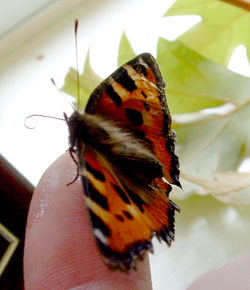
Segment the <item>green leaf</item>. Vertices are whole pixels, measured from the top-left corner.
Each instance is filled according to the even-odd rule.
[[[83,111],[88,101],[90,95],[95,88],[102,80],[93,70],[90,64],[89,53],[88,53],[83,71],[83,73],[79,75],[79,94],[80,98],[79,103],[79,111]],[[70,68],[68,73],[65,78],[65,82],[61,90],[66,93],[72,96],[76,99],[75,104],[77,103],[77,73],[75,69],[71,68]]]
[[[249,95],[250,87],[249,78],[239,75],[222,66],[208,60],[179,41],[170,42],[160,37],[157,48],[157,61],[159,65],[164,79],[167,83],[166,90],[169,107],[172,114],[176,114],[194,112],[208,108],[217,107],[229,102],[233,103],[237,100],[245,100]]]
[[[173,115],[173,129],[178,133],[177,154],[180,158],[181,170],[181,181],[184,190],[182,196],[188,196],[193,193],[206,194],[210,193],[222,201],[231,203],[244,204],[250,203],[250,174],[241,173],[237,172],[239,166],[244,159],[250,156],[249,144],[250,126],[250,78],[239,75],[218,64],[210,61],[178,41],[170,42],[164,39],[160,39],[158,45],[157,60],[159,64],[164,78],[167,82],[167,97],[170,110]],[[216,111],[210,108],[224,104],[220,109]],[[198,111],[210,107],[207,113]]]
[[[128,61],[134,58],[136,55],[132,48],[132,47],[125,33],[123,33],[121,39],[119,47],[118,58],[118,67],[119,67]]]
[[[219,199],[228,202],[240,203],[245,204],[250,203],[250,173],[241,173],[237,172],[239,166],[244,158],[249,157],[249,151],[248,147],[250,131],[250,96],[247,99],[235,102],[233,106],[229,107],[227,111],[223,112],[205,115],[203,114],[193,116],[193,118],[189,115],[189,121],[183,121],[178,115],[174,116],[174,128],[178,136],[178,149],[177,151],[181,161],[181,176],[183,180],[183,188],[187,195],[195,192],[199,192],[203,194],[210,193]]]
[[[250,60],[250,35],[249,31],[250,27],[250,15],[248,11],[242,9],[221,1],[215,0],[208,1],[206,0],[177,0],[170,8],[164,16],[181,15],[200,15],[203,20],[178,38],[191,48],[199,52],[203,55],[212,60],[225,66],[227,65],[232,54],[236,47],[240,45],[246,45],[248,58]]]

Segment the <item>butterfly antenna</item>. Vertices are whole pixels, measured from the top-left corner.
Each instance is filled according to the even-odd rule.
[[[54,79],[51,78],[51,81],[53,84],[61,94],[68,102],[72,108],[73,110],[74,112],[75,110],[75,109],[71,102],[69,100],[62,92],[58,87],[55,82]]]
[[[80,93],[79,90],[80,88],[79,75],[78,58],[78,50],[77,37],[78,23],[78,19],[76,19],[75,22],[75,43],[76,59],[76,64],[77,80],[77,98],[78,102],[77,109],[79,112]]]
[[[36,128],[37,123],[36,125],[35,123],[35,126],[31,126],[33,127],[27,125],[26,123],[28,119],[32,119],[36,121],[37,120],[33,117],[42,117],[54,119],[64,121],[66,121],[66,119],[64,119],[56,117],[44,115],[34,114],[31,115],[25,118],[24,122],[24,126],[29,129],[33,129]]]

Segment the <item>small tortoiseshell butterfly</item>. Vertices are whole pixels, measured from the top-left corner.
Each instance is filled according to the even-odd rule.
[[[104,261],[110,269],[127,272],[131,269],[136,269],[137,260],[142,260],[147,251],[153,252],[152,240],[154,236],[170,245],[174,238],[174,219],[175,211],[180,209],[169,198],[169,193],[172,189],[171,184],[181,187],[179,180],[179,163],[178,158],[175,154],[175,133],[171,129],[171,116],[167,105],[165,91],[165,84],[155,59],[147,52],[136,57],[122,66],[101,83],[92,93],[87,104],[84,115],[75,110],[69,118],[64,112],[64,117],[69,129],[70,154],[75,161],[72,151],[78,155],[78,176],[81,175],[84,189],[84,196],[91,222],[94,235]],[[77,70],[77,84],[79,92],[79,75]],[[75,34],[77,30],[77,22],[76,20]],[[32,115],[27,118],[42,115]]]
[[[152,251],[152,237],[156,237],[170,245],[174,237],[174,220],[175,210],[179,211],[177,206],[168,198],[172,183],[180,187],[178,157],[174,154],[175,144],[175,134],[171,129],[171,118],[165,97],[165,85],[158,66],[154,58],[149,53],[144,53],[123,65],[97,87],[91,95],[83,115],[76,111],[69,117],[64,114],[69,130],[70,153],[76,152],[78,157],[78,169],[83,181],[84,197],[89,214],[95,238],[105,263],[112,269],[127,272],[131,269],[136,269],[136,261],[142,260],[146,251]]]

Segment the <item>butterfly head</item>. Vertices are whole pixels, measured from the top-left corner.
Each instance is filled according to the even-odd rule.
[[[81,115],[78,111],[74,111],[70,117],[67,116],[65,112],[64,115],[64,117],[66,122],[68,126],[69,132],[69,144],[72,149],[76,147],[77,140],[79,140],[79,127],[81,123]]]

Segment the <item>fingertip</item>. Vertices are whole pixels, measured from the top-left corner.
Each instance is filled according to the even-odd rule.
[[[31,203],[28,217],[25,242],[24,261],[24,277],[26,290],[35,289],[73,289],[76,287],[84,287],[78,289],[151,289],[151,282],[148,257],[142,262],[138,264],[138,270],[125,274],[117,272],[111,272],[103,262],[97,248],[91,231],[88,214],[84,204],[83,195],[83,189],[80,179],[71,185],[67,186],[75,177],[77,173],[75,163],[67,152],[50,166],[43,176],[34,192]]]
[[[77,173],[75,165],[68,153],[62,156],[51,165],[45,173],[34,192],[31,203],[27,222],[24,257],[24,277],[26,289],[57,289],[58,285],[63,285],[69,288],[80,284],[84,277],[81,270],[86,268],[86,259],[89,255],[86,250],[86,246],[93,254],[94,250],[98,256],[93,239],[88,218],[83,199],[83,190],[80,180],[78,180],[70,186],[67,186],[75,177]],[[78,284],[72,283],[73,280]]]

